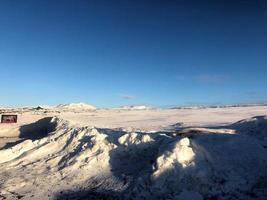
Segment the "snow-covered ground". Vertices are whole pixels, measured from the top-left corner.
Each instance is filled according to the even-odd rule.
[[[67,105],[42,109],[35,109],[29,108],[8,110],[2,109],[2,113],[18,113],[18,124],[0,124],[0,199],[137,199],[164,199],[187,200],[216,199],[220,200],[233,199],[247,200],[260,199],[267,199],[267,116],[267,106],[263,106],[191,109],[98,109],[83,104]]]

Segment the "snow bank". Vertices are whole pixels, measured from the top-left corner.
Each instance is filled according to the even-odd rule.
[[[90,197],[94,194],[99,200],[104,196],[108,199],[193,199],[197,200],[208,199],[217,199],[221,200],[232,199],[266,199],[267,193],[267,165],[266,150],[258,138],[247,134],[247,130],[259,130],[266,125],[266,117],[261,117],[239,122],[232,125],[233,131],[225,129],[197,129],[207,134],[201,134],[192,129],[192,133],[185,136],[175,135],[171,137],[160,133],[127,132],[108,129],[100,129],[92,127],[73,127],[66,121],[56,118],[52,118],[49,124],[53,123],[57,125],[48,131],[46,135],[38,139],[28,139],[10,148],[0,150],[0,173],[1,195],[8,199],[12,199],[19,195],[24,199],[49,199],[50,195],[56,199]]]

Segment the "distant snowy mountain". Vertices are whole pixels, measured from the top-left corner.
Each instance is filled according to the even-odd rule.
[[[129,106],[124,106],[119,108],[119,109],[132,110],[144,110],[153,109],[151,107],[144,105],[131,105]]]
[[[70,103],[68,104],[61,104],[56,107],[56,108],[64,110],[75,110],[73,111],[77,110],[79,111],[86,110],[94,110],[97,108],[93,106],[85,103]]]
[[[267,106],[267,103],[263,103],[259,104],[237,104],[221,105],[208,105],[204,106],[206,105],[189,106],[181,106],[171,107],[171,109],[198,109],[215,108],[226,108],[241,107],[245,107],[262,106]]]

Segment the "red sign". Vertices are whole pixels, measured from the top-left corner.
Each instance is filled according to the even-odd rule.
[[[17,123],[17,115],[2,115],[1,118],[1,123]]]

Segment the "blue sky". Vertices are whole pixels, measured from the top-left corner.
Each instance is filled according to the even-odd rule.
[[[0,105],[24,105],[55,104],[73,102],[86,102],[101,107],[110,107],[131,104],[147,104],[155,106],[163,106],[205,104],[255,103],[267,102],[267,1],[247,0],[212,0],[194,1],[126,0],[122,1],[114,0],[60,0],[0,0],[0,77],[2,84],[0,96]]]

